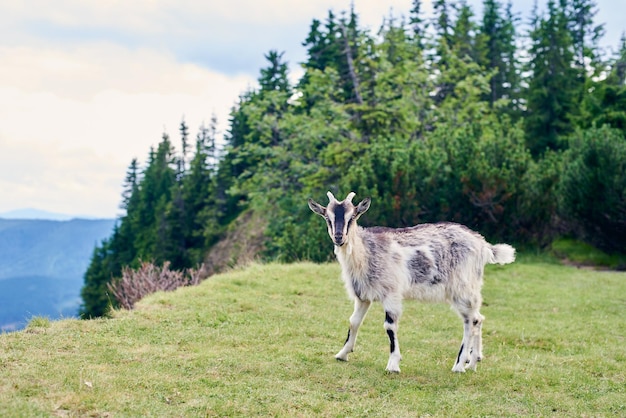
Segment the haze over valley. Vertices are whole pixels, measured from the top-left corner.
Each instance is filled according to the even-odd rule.
[[[0,331],[4,332],[22,329],[33,316],[43,316],[53,319],[76,316],[81,301],[80,294],[84,274],[95,246],[111,234],[115,220],[111,219],[80,219],[60,220],[38,219],[6,219],[5,217],[19,217],[20,213],[32,216],[53,216],[31,210],[0,215]]]

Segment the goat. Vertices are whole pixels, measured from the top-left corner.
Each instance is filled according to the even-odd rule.
[[[377,301],[382,303],[385,313],[384,327],[390,340],[390,354],[386,371],[399,373],[401,356],[397,333],[403,299],[413,299],[427,302],[448,302],[463,319],[464,327],[463,340],[452,371],[463,372],[468,368],[476,371],[477,362],[482,361],[482,325],[485,318],[479,312],[482,302],[481,289],[483,281],[483,271],[486,264],[507,264],[515,261],[515,249],[507,244],[491,245],[479,234],[459,224],[451,223],[422,224],[408,228],[360,227],[356,221],[370,208],[371,198],[366,198],[355,206],[352,202],[355,193],[351,191],[343,201],[338,201],[329,190],[329,205],[325,207],[309,198],[308,203],[311,210],[326,220],[329,235],[334,245],[334,251],[342,269],[342,277],[348,294],[354,301],[354,311],[349,320],[350,325],[344,346],[334,357],[345,362],[354,348],[359,328],[372,302]]]

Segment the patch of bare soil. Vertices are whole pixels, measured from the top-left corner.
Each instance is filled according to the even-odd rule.
[[[259,254],[264,250],[266,237],[264,233],[268,222],[250,209],[240,215],[230,226],[223,239],[213,246],[205,258],[204,267],[204,278],[229,268],[244,266],[258,259]]]
[[[610,268],[606,266],[601,266],[589,264],[582,263],[571,260],[567,258],[560,258],[560,262],[564,265],[575,267],[579,269],[594,271],[609,272],[621,272],[626,271],[626,266],[621,266],[621,265],[616,268]]]

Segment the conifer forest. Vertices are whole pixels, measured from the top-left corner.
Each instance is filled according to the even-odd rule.
[[[206,256],[236,230],[255,229],[260,233],[255,256],[262,260],[323,262],[334,258],[324,224],[307,207],[309,196],[323,203],[328,189],[341,199],[351,190],[357,193],[355,201],[371,196],[373,205],[360,224],[402,227],[427,222],[449,221],[465,224],[490,240],[510,242],[520,248],[543,248],[557,237],[569,236],[610,253],[626,253],[626,34],[610,50],[600,47],[604,26],[595,20],[597,8],[593,0],[543,0],[528,17],[518,15],[509,1],[485,0],[479,16],[462,0],[433,0],[434,18],[424,18],[421,0],[413,0],[409,16],[384,18],[376,32],[361,28],[357,9],[313,19],[302,45],[307,53],[298,82],[290,81],[288,59],[281,51],[268,50],[266,66],[260,69],[257,88],[243,92],[232,108],[224,138],[218,136],[216,119],[192,132],[183,120],[176,139],[165,135],[144,161],[134,160],[128,165],[121,202],[123,212],[111,236],[95,248],[82,291],[82,317],[102,316],[112,301],[106,285],[120,278],[124,267],[139,267],[144,260],[181,270],[214,263]]]

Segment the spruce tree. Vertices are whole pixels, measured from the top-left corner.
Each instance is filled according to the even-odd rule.
[[[453,26],[453,32],[450,38],[450,47],[452,52],[459,58],[472,60],[479,62],[479,55],[481,48],[477,45],[478,41],[476,37],[476,26],[473,20],[474,15],[472,10],[465,0],[461,0],[459,4],[457,18]]]
[[[189,148],[189,130],[183,118],[180,125],[179,130],[181,137],[181,156],[179,160],[180,161],[179,166],[179,176],[183,176],[186,169],[187,163],[187,156]]]
[[[531,39],[528,87],[526,92],[527,104],[525,125],[528,145],[533,155],[540,155],[547,149],[555,150],[563,147],[560,139],[572,131],[572,119],[578,107],[579,101],[577,74],[573,66],[572,40],[568,26],[567,3],[563,0],[557,5],[554,0],[548,0],[547,17],[533,16],[533,27],[530,34]]]
[[[189,171],[183,182],[183,198],[188,215],[184,227],[185,232],[188,267],[193,267],[202,262],[206,250],[211,242],[207,243],[207,235],[220,233],[219,218],[213,218],[216,209],[221,209],[218,205],[218,199],[216,195],[215,172],[217,165],[217,158],[215,148],[217,130],[216,126],[217,120],[213,117],[208,128],[202,126],[196,138],[195,151],[194,156],[190,163]]]
[[[165,214],[168,204],[171,200],[172,187],[176,178],[176,161],[174,157],[173,148],[168,135],[164,133],[156,151],[151,151],[149,161],[144,171],[140,190],[138,207],[137,211],[138,215],[135,220],[137,235],[136,240],[137,256],[145,261],[154,261],[159,264],[165,261],[166,249],[166,233]]]
[[[128,169],[123,188],[121,209],[125,211],[120,217],[118,227],[112,237],[109,245],[111,249],[110,254],[111,259],[115,258],[116,262],[110,264],[110,266],[119,266],[119,270],[109,272],[116,275],[121,272],[121,267],[125,265],[130,265],[135,261],[137,253],[135,243],[138,230],[137,230],[139,218],[140,192],[141,179],[139,169],[139,163],[135,157],[131,162]]]
[[[478,61],[486,70],[494,73],[489,82],[490,92],[484,97],[492,106],[499,100],[504,98],[508,101],[506,108],[509,114],[514,114],[519,107],[519,90],[520,86],[518,54],[517,54],[515,29],[516,19],[512,11],[512,6],[509,1],[504,11],[501,3],[496,0],[485,0],[483,4],[483,16],[480,28],[480,38],[482,42],[479,46],[482,50],[478,54]]]
[[[81,290],[82,303],[79,312],[79,316],[84,319],[87,319],[104,316],[108,311],[110,305],[114,302],[107,291],[107,285],[112,279],[112,273],[109,268],[108,261],[110,256],[109,251],[109,244],[108,240],[104,240],[101,244],[95,248],[92,254],[90,262],[84,278],[84,284]]]
[[[275,50],[270,50],[268,54],[265,55],[266,60],[269,62],[269,66],[260,70],[261,74],[259,80],[261,91],[287,91],[289,88],[289,83],[287,75],[288,71],[288,64],[283,60],[284,52],[279,53]]]
[[[435,30],[435,33],[440,43],[445,43],[449,48],[453,41],[452,37],[453,33],[453,28],[451,12],[451,8],[453,8],[453,4],[446,0],[435,0],[433,4],[435,15],[433,26]],[[440,58],[443,58],[442,51],[437,51]]]
[[[418,47],[420,50],[424,49],[427,37],[427,33],[428,25],[426,21],[423,16],[422,5],[422,0],[412,0],[412,6],[409,13],[409,24],[412,34],[412,39],[416,42]]]
[[[626,33],[623,33],[620,42],[620,46],[617,52],[608,63],[605,69],[606,77],[602,79],[590,82],[591,86],[589,93],[585,95],[582,105],[583,112],[579,121],[580,126],[588,128],[594,125],[600,127],[605,124],[626,132]]]
[[[139,164],[137,158],[133,158],[127,170],[123,186],[122,196],[122,200],[120,208],[127,212],[129,206],[136,195],[138,190],[139,180]]]
[[[577,79],[580,86],[581,99],[584,93],[588,72],[596,76],[602,70],[600,60],[601,51],[598,43],[604,34],[604,24],[596,25],[594,22],[594,18],[597,13],[597,7],[595,1],[591,0],[570,0],[568,11],[569,21],[569,26],[572,42],[574,65],[577,70]]]

